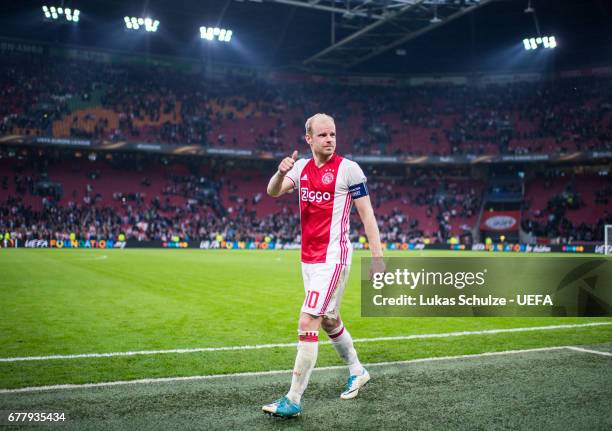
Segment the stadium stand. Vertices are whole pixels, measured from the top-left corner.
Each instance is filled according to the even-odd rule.
[[[399,88],[363,87],[357,92],[346,86],[323,84],[272,82],[256,78],[228,78],[223,81],[206,80],[199,76],[161,67],[107,65],[75,60],[67,64],[39,63],[43,60],[18,55],[9,58],[0,71],[1,133],[89,138],[255,149],[265,151],[282,149],[288,151],[301,143],[303,120],[313,111],[333,112],[342,128],[340,134],[354,154],[410,154],[414,155],[566,153],[577,150],[609,150],[612,146],[612,107],[610,103],[610,80],[606,78],[577,78],[529,83],[515,83],[479,87],[451,86],[428,86]]]
[[[360,87],[358,92],[349,86],[236,77],[215,81],[167,67],[146,65],[102,64],[87,61],[51,62],[45,57],[9,54],[0,68],[0,135],[77,138],[253,150],[288,153],[296,148],[305,149],[303,123],[306,117],[317,110],[333,114],[339,127],[339,153],[370,155],[426,155],[563,154],[581,150],[612,150],[612,111],[610,78],[575,78],[466,88],[462,86]],[[293,194],[276,201],[265,195],[265,185],[275,165],[263,162],[243,162],[238,176],[232,164],[208,159],[196,162],[182,157],[148,156],[114,152],[104,157],[77,152],[35,149],[1,152],[0,229],[14,232],[15,238],[65,238],[72,232],[83,238],[117,237],[121,233],[134,240],[200,239],[257,240],[268,237],[285,242],[299,242],[299,221]],[[406,173],[382,169],[368,172],[374,207],[378,216],[383,240],[391,242],[431,241],[444,243],[454,236],[469,244],[477,232],[487,186],[487,175],[474,177],[466,167],[453,170],[445,168],[418,168]],[[520,225],[525,233],[546,242],[601,241],[604,224],[611,223],[611,177],[549,168],[544,179],[536,175],[525,183]],[[354,241],[365,233],[355,217]]]
[[[535,179],[527,187],[525,206],[526,216],[523,222],[523,229],[527,232],[532,232],[537,236],[551,238],[564,238],[568,241],[582,241],[587,242],[603,240],[603,226],[612,222],[611,206],[608,198],[612,191],[609,176],[577,175],[569,178],[561,172],[552,171],[550,176],[543,179]]]
[[[79,237],[91,239],[115,238],[122,232],[131,240],[168,240],[176,235],[185,240],[213,239],[220,235],[227,240],[260,240],[267,236],[285,242],[299,241],[299,220],[293,194],[276,201],[264,194],[268,168],[244,170],[231,166],[219,166],[210,160],[207,164],[194,165],[194,161],[118,153],[107,159],[93,160],[71,154],[39,150],[31,152],[28,157],[11,156],[5,152],[1,153],[0,228],[12,232],[18,239],[67,238],[72,231]],[[392,242],[422,241],[427,238],[434,242],[446,241],[452,236],[461,236],[464,242],[469,242],[479,214],[485,183],[470,179],[466,172],[445,172],[440,169],[421,169],[408,178],[370,175],[370,189],[384,240]],[[542,181],[535,179],[527,185],[522,229],[537,236],[562,241],[593,241],[601,239],[603,224],[612,222],[610,199],[612,187],[608,176],[579,175],[560,181],[553,177]],[[364,233],[355,216],[353,239],[357,240]]]

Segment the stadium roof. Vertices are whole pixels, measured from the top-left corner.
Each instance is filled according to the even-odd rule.
[[[0,22],[0,36],[143,53],[160,54],[263,67],[320,70],[348,73],[391,73],[395,74],[440,73],[497,70],[530,70],[547,71],[609,62],[612,57],[612,3],[606,0],[328,0],[187,0],[180,2],[164,0],[133,1],[67,0],[54,2],[24,0],[6,4]],[[46,4],[81,9],[81,18],[79,24],[69,23],[45,22],[41,7]],[[123,16],[147,16],[161,21],[157,33],[126,32],[123,22]],[[560,46],[548,52],[527,52],[522,47],[522,38],[538,36],[538,28],[541,35],[555,35]],[[200,26],[216,26],[233,30],[233,39],[228,45],[199,39]],[[531,5],[536,13],[524,12]]]

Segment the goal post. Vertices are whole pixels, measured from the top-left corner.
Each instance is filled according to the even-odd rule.
[[[604,255],[607,255],[612,254],[612,244],[610,243],[612,240],[612,225],[607,224],[605,225],[604,226]]]

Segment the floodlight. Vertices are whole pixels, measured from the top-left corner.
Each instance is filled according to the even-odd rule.
[[[529,42],[529,39],[523,39],[523,42],[525,50],[530,50],[531,48],[531,46]]]
[[[556,40],[554,36],[540,36],[536,37],[528,38],[523,39],[523,43],[525,50],[537,50],[539,47],[547,49],[554,49],[557,45]]]
[[[206,40],[213,41],[215,38],[223,42],[230,42],[232,35],[232,31],[226,29],[215,27],[211,27],[202,26],[200,29],[200,37]]]
[[[536,48],[537,50],[537,44],[535,38],[530,38],[530,42],[531,48],[535,50]]]
[[[150,18],[145,18],[144,21],[146,31],[151,32],[156,32],[159,24],[159,21],[155,20],[155,21]]]
[[[129,30],[137,30],[141,29],[141,28],[147,32],[156,32],[158,28],[160,22],[149,17],[135,17],[125,16],[124,19],[125,27]]]
[[[62,6],[54,7],[56,6],[52,6],[42,5],[42,11],[46,19],[60,22],[64,22],[60,17],[60,15],[64,17],[66,21],[71,22],[78,22],[79,18],[80,11],[77,9],[65,8]]]

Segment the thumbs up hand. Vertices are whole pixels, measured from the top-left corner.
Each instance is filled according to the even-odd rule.
[[[294,151],[290,157],[287,157],[282,160],[279,165],[278,170],[279,175],[284,176],[292,169],[294,165],[298,158],[298,150]]]

